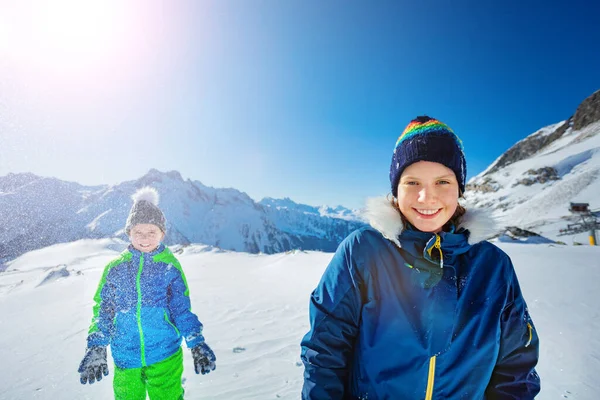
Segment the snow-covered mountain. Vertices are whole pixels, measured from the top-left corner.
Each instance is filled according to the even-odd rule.
[[[275,199],[268,197],[260,201],[259,203],[265,206],[280,209],[286,209],[292,212],[298,212],[307,215],[312,215],[336,218],[344,219],[352,221],[361,220],[361,210],[352,210],[342,206],[332,207],[325,205],[318,207],[296,203],[287,197],[283,199]]]
[[[31,174],[10,174],[0,179],[0,261],[16,257],[24,252],[54,244],[86,238],[125,237],[123,229],[132,201],[130,197],[138,188],[148,185],[156,188],[160,195],[160,206],[167,218],[168,231],[165,241],[169,244],[201,243],[229,250],[257,253],[273,253],[296,249],[332,251],[347,234],[362,225],[350,210],[318,208],[295,203],[288,199],[281,200],[267,199],[257,203],[244,193],[234,189],[218,189],[205,186],[198,181],[184,180],[178,172],[174,171],[164,173],[153,169],[139,179],[112,186],[86,186]]]
[[[506,226],[515,226],[533,231],[556,240],[560,229],[579,219],[578,215],[569,212],[570,202],[588,203],[592,210],[600,209],[600,113],[600,90],[580,104],[574,115],[568,119],[543,128],[518,142],[496,160],[483,172],[469,180],[465,196],[467,206],[474,207],[490,208],[495,216]],[[588,242],[583,237],[589,235],[583,232],[577,240]],[[563,238],[559,239],[569,243],[574,239]]]

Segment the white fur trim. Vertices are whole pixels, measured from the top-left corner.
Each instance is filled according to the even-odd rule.
[[[390,201],[386,197],[368,198],[364,215],[365,218],[373,228],[380,232],[384,237],[393,242],[399,247],[401,247],[398,237],[404,227],[398,210],[394,208]],[[468,242],[471,245],[487,239],[499,233],[500,229],[497,224],[496,220],[490,217],[489,213],[481,209],[468,209],[466,213],[462,218],[459,228],[464,228],[470,231]]]
[[[137,190],[131,197],[135,203],[144,200],[149,202],[157,206],[159,202],[159,194],[156,189],[152,187],[147,186]]]
[[[502,228],[498,225],[498,221],[492,217],[487,210],[479,208],[469,208],[465,214],[461,219],[460,227],[467,229],[470,233],[468,241],[470,245],[489,239],[494,236],[499,234]]]
[[[375,198],[368,198],[366,202],[366,207],[364,215],[365,218],[373,228],[380,232],[384,237],[393,242],[399,247],[401,247],[398,237],[404,227],[399,212],[394,208],[386,197],[377,197]]]

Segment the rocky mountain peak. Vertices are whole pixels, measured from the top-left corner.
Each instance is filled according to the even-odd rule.
[[[598,90],[582,102],[577,109],[573,119],[573,127],[575,130],[579,130],[597,121],[600,121],[600,90]]]
[[[503,154],[491,168],[487,171],[485,175],[491,174],[512,163],[529,158],[547,146],[563,136],[571,124],[571,119],[555,125],[554,125],[550,133],[544,130],[541,130],[533,134],[518,142]]]

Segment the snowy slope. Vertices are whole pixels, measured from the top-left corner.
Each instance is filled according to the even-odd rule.
[[[331,253],[293,251],[271,255],[263,255],[229,252],[205,246],[192,245],[174,247],[185,270],[190,288],[193,308],[204,324],[207,341],[215,350],[218,359],[216,371],[206,376],[194,375],[189,350],[184,353],[186,399],[234,400],[239,399],[299,399],[303,369],[300,359],[300,340],[308,329],[308,298],[331,257]],[[90,386],[81,386],[76,370],[84,351],[86,334],[91,317],[92,299],[105,264],[126,244],[110,240],[87,240],[51,247],[26,254],[10,263],[6,272],[0,274],[0,374],[0,400],[48,399],[58,400],[111,398],[112,362],[108,379]],[[541,339],[541,356],[538,371],[542,379],[542,392],[538,399],[597,400],[600,395],[600,340],[597,333],[600,329],[598,282],[600,278],[600,247],[500,244],[513,260],[529,307]]]
[[[596,122],[578,131],[568,128],[562,136],[530,157],[510,164],[491,172],[497,161],[485,171],[470,180],[465,196],[468,206],[491,208],[496,218],[500,219],[505,225],[517,226],[537,232],[551,238],[572,242],[558,237],[559,229],[578,218],[568,211],[570,202],[582,202],[589,203],[591,210],[600,209],[600,122]],[[532,136],[546,135],[555,130],[560,123],[535,132]],[[577,235],[577,241],[587,243],[586,234]]]

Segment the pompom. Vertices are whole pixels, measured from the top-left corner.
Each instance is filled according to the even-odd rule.
[[[152,187],[147,186],[137,190],[131,197],[134,202],[134,204],[140,201],[144,200],[158,207],[159,199],[159,194],[156,189]]]

